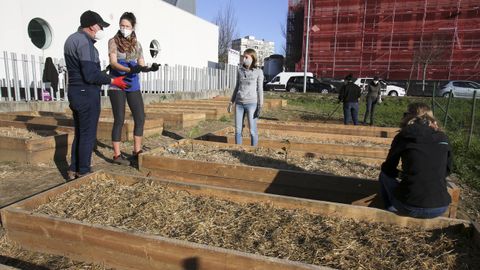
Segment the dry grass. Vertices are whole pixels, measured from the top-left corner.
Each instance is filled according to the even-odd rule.
[[[91,183],[80,188],[71,190],[51,200],[48,204],[41,205],[35,212],[97,224],[132,230],[183,240],[257,254],[343,269],[473,269],[480,264],[480,250],[474,247],[467,234],[458,230],[432,230],[410,229],[376,223],[356,222],[352,220],[333,218],[309,214],[301,210],[288,210],[276,208],[268,204],[241,204],[209,197],[192,195],[185,191],[177,191],[162,185],[144,182],[140,182],[131,186],[120,185],[116,181],[103,176]]]
[[[36,139],[44,137],[49,136],[55,135],[55,132],[51,131],[44,130],[40,130],[30,131],[26,129],[21,128],[9,127],[0,127],[0,136],[16,138],[27,139]]]
[[[159,155],[185,159],[228,164],[239,164],[288,170],[294,170],[337,175],[373,179],[377,179],[380,171],[378,167],[369,165],[363,162],[359,159],[341,158],[334,159],[323,157],[289,157],[288,150],[279,150],[268,148],[258,147],[251,151],[241,150],[235,146],[230,146],[226,144],[224,146],[216,145],[207,145],[187,143],[176,147],[167,147],[166,151],[155,153],[155,155]]]
[[[46,254],[37,252],[33,252],[23,249],[14,243],[8,240],[3,229],[0,228],[0,264],[3,264],[20,269],[37,270],[43,270],[47,269],[56,270],[76,270],[80,269],[99,270],[103,270],[108,269],[103,266],[99,265],[77,262],[65,257]]]

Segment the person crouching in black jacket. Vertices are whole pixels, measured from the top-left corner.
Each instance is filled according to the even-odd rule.
[[[381,193],[387,210],[403,215],[419,218],[432,218],[440,216],[446,211],[451,202],[451,198],[447,190],[446,176],[450,174],[452,167],[452,153],[448,138],[444,132],[440,131],[436,121],[428,105],[421,103],[411,103],[401,122],[401,130],[393,140],[386,161],[382,164],[379,179],[381,186]],[[400,158],[402,162],[402,172],[397,169]]]

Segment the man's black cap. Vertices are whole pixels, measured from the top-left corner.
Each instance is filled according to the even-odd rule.
[[[107,28],[110,24],[104,21],[101,16],[97,13],[93,11],[89,10],[87,10],[81,15],[80,20],[80,24],[81,28],[84,28],[92,26],[96,24],[97,24],[103,28]]]

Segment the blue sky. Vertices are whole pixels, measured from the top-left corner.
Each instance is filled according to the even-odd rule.
[[[288,8],[288,0],[231,0],[237,17],[237,29],[240,38],[248,35],[252,35],[259,39],[264,39],[268,41],[274,41],[276,52],[282,54],[283,52],[282,45],[285,41],[281,32],[281,23],[286,23],[286,19]],[[213,21],[220,9],[227,4],[229,0],[196,0],[197,17],[198,16],[208,21]]]

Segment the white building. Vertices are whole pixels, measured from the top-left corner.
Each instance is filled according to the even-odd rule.
[[[274,42],[271,42],[263,40],[256,40],[254,36],[248,36],[232,41],[232,49],[239,51],[242,55],[246,49],[251,48],[256,50],[259,59],[258,64],[259,66],[263,66],[265,58],[275,53],[275,46]]]
[[[145,59],[148,64],[154,62],[171,65],[177,64],[194,67],[205,67],[213,62],[217,62],[218,52],[218,27],[215,25],[164,1],[154,0],[129,1],[125,0],[111,0],[97,1],[89,0],[77,1],[55,0],[10,0],[1,2],[2,16],[0,16],[0,57],[3,57],[3,52],[58,58],[63,58],[63,48],[66,38],[78,29],[80,22],[80,15],[85,11],[90,9],[100,14],[104,20],[111,24],[105,31],[106,38],[96,43],[102,61],[108,61],[108,39],[114,36],[118,29],[118,21],[123,12],[128,11],[133,12],[137,18],[136,34],[143,47]],[[158,54],[154,54],[155,48],[158,48]],[[151,54],[150,48],[154,49]],[[203,42],[193,42],[199,40]],[[31,41],[35,41],[36,45]]]
[[[230,49],[228,49],[228,63],[229,65],[238,66],[240,63],[240,52],[236,50]]]

